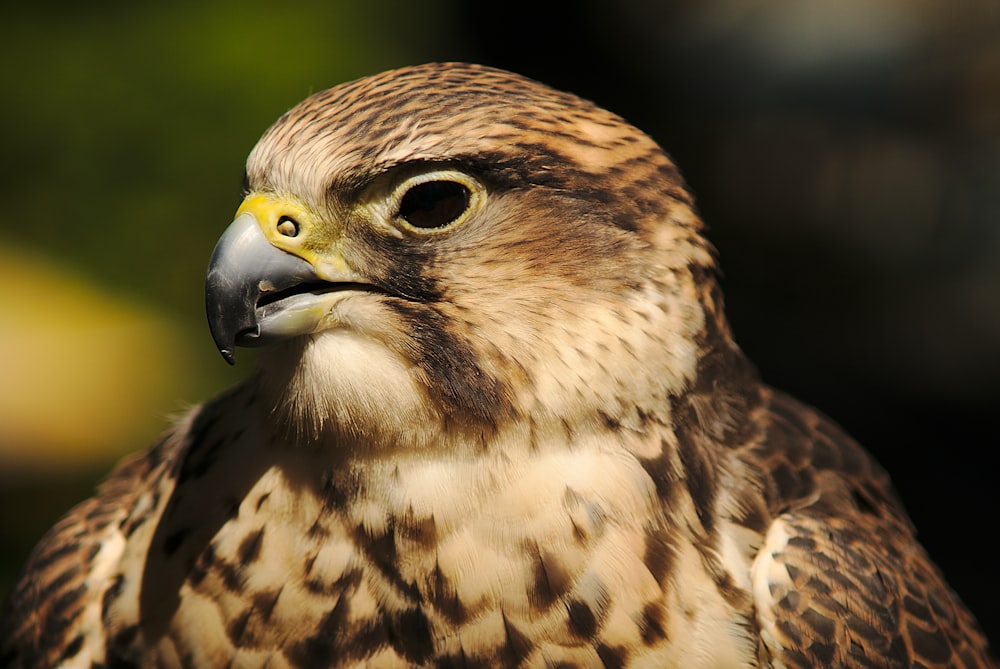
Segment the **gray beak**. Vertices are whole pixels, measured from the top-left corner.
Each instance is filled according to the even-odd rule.
[[[249,213],[243,213],[235,219],[220,238],[210,259],[206,280],[206,309],[209,326],[216,345],[227,362],[234,364],[235,345],[252,346],[266,343],[261,337],[260,318],[260,298],[318,279],[311,265],[303,259],[276,248],[267,240],[254,216]]]

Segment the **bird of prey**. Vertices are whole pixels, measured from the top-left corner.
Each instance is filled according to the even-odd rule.
[[[405,68],[364,78],[315,94],[279,118],[248,156],[245,198],[212,254],[206,282],[208,321],[218,349],[232,362],[237,346],[263,346],[257,371],[245,383],[190,411],[146,452],[123,463],[90,499],[71,511],[40,541],[6,605],[0,636],[0,665],[7,667],[995,667],[983,633],[922,548],[885,472],[855,441],[819,412],[763,384],[734,341],[725,318],[713,251],[679,171],[655,141],[611,112],[513,73],[452,62]]]

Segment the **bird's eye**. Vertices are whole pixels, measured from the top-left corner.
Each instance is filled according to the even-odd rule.
[[[399,216],[412,226],[423,229],[432,229],[444,227],[458,219],[469,208],[470,198],[470,191],[468,187],[455,181],[445,180],[434,180],[416,184],[407,190],[400,200]]]

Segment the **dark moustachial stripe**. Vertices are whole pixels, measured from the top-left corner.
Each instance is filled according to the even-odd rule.
[[[441,399],[443,408],[452,411],[458,416],[469,416],[492,428],[499,424],[501,419],[513,413],[509,392],[500,380],[485,373],[477,363],[477,356],[471,348],[449,330],[449,320],[429,305],[392,301],[389,306],[411,325],[410,337],[418,349],[416,361],[429,379],[429,391]]]

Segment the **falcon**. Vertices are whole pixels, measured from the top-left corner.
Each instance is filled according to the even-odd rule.
[[[481,66],[450,63],[397,69],[319,92],[284,114],[264,135],[247,160],[245,198],[212,254],[206,284],[208,322],[216,344],[231,363],[239,346],[263,346],[257,370],[246,382],[187,413],[148,451],[119,465],[94,496],[70,512],[40,541],[7,603],[0,631],[0,664],[6,667],[996,667],[983,633],[922,548],[885,472],[855,441],[819,412],[765,385],[735,343],[725,317],[713,251],[678,169],[652,139],[607,110],[517,75]]]

